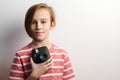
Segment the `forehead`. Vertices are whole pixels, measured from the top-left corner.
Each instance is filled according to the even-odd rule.
[[[36,10],[33,17],[34,20],[45,19],[50,19],[50,14],[48,10],[44,8],[39,8],[41,9]]]

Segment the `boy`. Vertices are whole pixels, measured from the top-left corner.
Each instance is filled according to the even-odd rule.
[[[25,29],[28,35],[32,38],[32,42],[27,45],[19,50],[16,54],[11,67],[10,75],[9,80],[22,80],[26,79],[27,80],[69,80],[73,79],[74,75],[70,60],[69,61],[69,57],[67,53],[67,52],[60,48],[55,45],[49,41],[49,34],[52,29],[54,29],[56,23],[55,20],[55,15],[53,9],[46,4],[44,3],[39,3],[41,4],[36,4],[30,7],[27,12],[25,18]],[[50,54],[51,58],[44,62],[39,64],[34,63],[33,59],[31,57],[31,51],[36,48],[41,47],[43,46],[47,46],[48,49]]]

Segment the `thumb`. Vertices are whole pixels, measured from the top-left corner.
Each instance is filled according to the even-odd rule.
[[[34,63],[32,58],[30,58],[31,65],[32,64]]]

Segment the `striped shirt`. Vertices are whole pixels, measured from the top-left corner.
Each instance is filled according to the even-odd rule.
[[[74,75],[71,63],[68,55],[67,52],[53,44],[52,43],[52,48],[49,49],[50,56],[52,57],[54,65],[53,66],[51,69],[41,76],[40,76],[38,80],[71,80],[74,76]],[[13,61],[10,72],[9,80],[23,80],[29,76],[32,71],[31,63],[30,62],[30,58],[32,49],[34,49],[34,47],[31,43],[29,44],[18,51],[17,52],[13,60]]]

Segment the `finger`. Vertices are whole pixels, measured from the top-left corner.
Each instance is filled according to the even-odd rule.
[[[47,68],[51,68],[53,66],[53,62],[51,59],[51,62],[50,62],[44,66]]]
[[[30,62],[32,66],[32,68],[35,64],[32,58],[30,58]]]
[[[30,58],[30,62],[33,63],[34,63],[32,58]]]
[[[49,59],[45,62],[42,64],[47,64],[51,62],[53,60],[51,58]]]
[[[52,68],[53,64],[51,64],[46,67],[47,70],[51,68]]]
[[[52,61],[51,57],[47,62],[48,63],[50,63]]]

